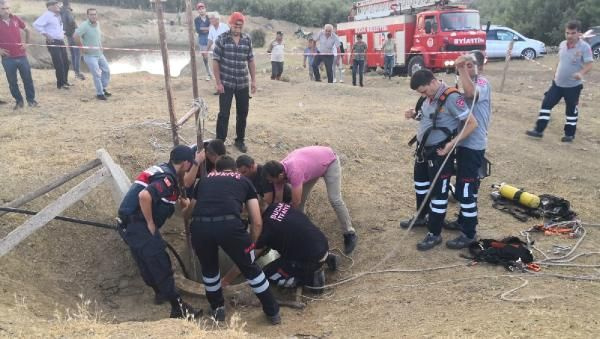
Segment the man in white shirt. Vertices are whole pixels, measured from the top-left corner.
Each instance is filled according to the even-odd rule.
[[[211,25],[209,29],[208,38],[208,45],[207,49],[211,52],[214,48],[214,43],[219,35],[229,31],[231,27],[225,23],[220,23],[220,15],[214,12],[209,14],[209,17]]]
[[[333,26],[330,24],[326,24],[323,30],[318,33],[314,39],[317,45],[317,54],[313,62],[313,70],[315,77],[315,81],[321,82],[321,79],[319,69],[319,65],[324,61],[329,84],[333,82],[333,67],[334,57],[332,52],[335,47],[336,53],[340,54],[340,48],[339,50],[340,42],[338,36],[333,31]]]
[[[47,11],[40,16],[33,24],[33,27],[46,38],[46,43],[48,46],[48,50],[51,56],[52,62],[55,69],[58,89],[67,89],[71,86],[68,82],[69,63],[64,40],[64,33],[60,10],[61,7],[59,1],[47,1],[46,3]]]
[[[283,34],[280,30],[276,34],[276,40],[272,41],[266,52],[271,54],[272,73],[271,78],[273,80],[280,80],[281,76],[283,72],[284,58],[284,51]]]

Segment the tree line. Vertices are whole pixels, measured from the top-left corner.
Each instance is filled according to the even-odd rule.
[[[580,20],[583,24],[584,30],[591,26],[600,25],[600,0],[474,0],[472,5],[480,11],[482,24],[490,21],[494,24],[508,26],[529,37],[540,40],[549,45],[556,45],[564,39],[564,24],[569,20],[575,18]],[[240,11],[246,14],[273,19],[286,20],[302,26],[315,26],[319,27],[327,23],[335,24],[346,21],[353,2],[352,0],[203,0],[210,11],[216,10],[225,15],[234,11]],[[80,0],[76,2],[92,3],[103,5],[148,9],[150,5],[150,0]],[[166,10],[172,12],[185,10],[185,0],[168,0],[165,4]],[[198,2],[191,0],[194,5]]]
[[[202,0],[209,11],[217,11],[222,14],[226,15],[234,11],[239,11],[254,16],[260,16],[270,19],[275,19],[289,21],[297,24],[301,26],[321,26],[327,23],[336,23],[346,21],[353,2],[352,0]],[[149,0],[79,0],[77,2],[111,6],[116,6],[126,8],[132,8],[149,9],[151,5]],[[170,12],[185,11],[185,0],[168,0],[164,5],[166,11]],[[191,0],[194,6],[199,1]]]
[[[593,26],[600,26],[600,0],[476,0],[472,6],[480,10],[481,21],[484,25],[488,20],[493,24],[506,26],[514,29],[528,37],[542,41],[548,45],[558,45],[564,38],[564,26],[567,21],[577,19],[581,21],[584,31]]]

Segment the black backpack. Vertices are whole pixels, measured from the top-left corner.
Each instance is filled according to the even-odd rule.
[[[493,239],[482,239],[476,242],[473,242],[469,247],[469,251],[472,256],[472,259],[477,262],[486,262],[497,265],[501,265],[508,270],[512,271],[519,266],[519,262],[524,264],[528,264],[534,261],[533,255],[527,246],[527,244],[517,237],[511,236],[498,241]]]

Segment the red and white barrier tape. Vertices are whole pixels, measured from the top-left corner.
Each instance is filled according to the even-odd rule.
[[[44,44],[22,43],[16,45],[23,46],[52,47],[71,48],[76,48],[86,50],[99,50],[97,49],[106,50],[123,51],[140,52],[145,52],[160,53],[161,49],[137,48],[102,47],[102,48],[95,47],[62,45]],[[418,54],[426,54],[430,55],[439,54],[465,54],[470,51],[445,51],[443,52],[421,52]],[[315,53],[293,52],[284,52],[283,55],[333,55],[333,53]],[[189,50],[169,49],[169,52],[182,53],[189,53]],[[212,51],[200,51],[196,49],[197,54],[212,54]],[[366,52],[365,55],[384,55],[380,52]],[[270,55],[270,53],[262,52],[254,52],[254,55]],[[340,53],[345,56],[351,56],[350,52]],[[12,43],[0,43],[0,45],[15,45]]]

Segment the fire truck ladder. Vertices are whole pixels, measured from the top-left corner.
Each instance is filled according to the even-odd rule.
[[[375,18],[386,17],[394,14],[392,9],[394,5],[397,12],[409,12],[413,10],[420,10],[430,7],[443,6],[452,3],[459,2],[459,0],[364,0],[362,1],[358,1],[354,3],[354,7],[355,13],[354,20],[363,20]]]

